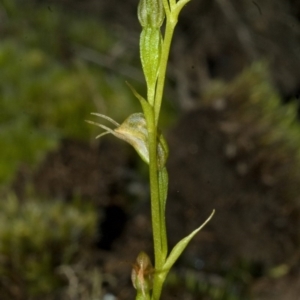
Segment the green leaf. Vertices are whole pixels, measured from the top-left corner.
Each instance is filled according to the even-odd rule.
[[[160,213],[161,233],[161,237],[162,241],[161,242],[162,247],[162,251],[164,262],[167,255],[168,249],[167,240],[166,223],[165,218],[166,216],[165,211],[167,198],[168,186],[168,175],[166,167],[163,167],[158,173],[159,192],[160,196]]]
[[[148,101],[152,106],[154,101],[155,87],[159,69],[163,40],[161,34],[160,29],[149,27],[144,27],[140,36],[140,55],[142,66],[146,81],[148,90]]]
[[[211,214],[205,222],[199,227],[186,237],[179,241],[172,250],[164,265],[163,269],[166,270],[170,270],[170,269],[184,250],[193,237],[210,221],[213,216],[215,212],[215,210],[213,210]]]
[[[167,143],[162,134],[159,129],[157,135],[158,136],[158,140],[159,142],[157,148],[157,156],[158,166],[159,170],[162,170],[165,166],[168,157],[169,151],[169,149]]]
[[[191,1],[189,0],[180,0],[180,1],[176,3],[175,8],[172,8],[172,14],[173,12],[175,16],[176,14],[176,19],[177,17],[184,6],[189,2]]]
[[[153,116],[153,109],[151,105],[145,99],[145,98],[140,95],[130,83],[126,81],[126,83],[131,90],[134,95],[139,101],[142,107],[142,109],[144,113],[146,120],[147,120]]]

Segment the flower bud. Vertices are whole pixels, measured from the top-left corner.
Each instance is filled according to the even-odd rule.
[[[160,28],[162,25],[164,20],[165,14],[164,8],[162,2],[162,0],[140,0],[138,7],[138,18],[140,23],[142,27],[147,27]]]
[[[153,284],[153,270],[152,264],[148,255],[144,252],[140,252],[133,267],[131,277],[134,288],[139,292],[141,292],[144,297],[145,295],[149,293],[152,288]]]

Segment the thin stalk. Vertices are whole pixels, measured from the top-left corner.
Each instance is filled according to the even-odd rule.
[[[153,290],[151,300],[159,300],[161,295],[162,290],[164,281],[164,278],[160,278],[159,275],[155,275],[153,285]]]
[[[147,89],[147,97],[148,101],[152,106],[154,102],[155,90],[155,84],[154,86],[152,85],[153,86],[148,86]]]
[[[150,121],[151,122],[149,125],[147,121],[148,132],[149,152],[149,175],[150,179],[151,201],[151,208],[152,224],[154,245],[155,267],[158,268],[162,266],[164,262],[162,261],[161,252],[162,247],[161,238],[161,234],[160,230],[161,226],[161,221],[160,214],[161,216],[160,201],[159,184],[158,180],[157,157],[157,132],[155,124],[155,119],[153,114]]]
[[[150,124],[147,123],[148,129],[149,153],[149,175],[150,179],[151,199],[151,206],[152,224],[154,245],[155,267],[158,271],[162,269],[165,261],[165,255],[162,250],[163,250],[163,238],[167,238],[166,237],[164,232],[162,237],[161,229],[165,227],[165,224],[161,224],[162,220],[162,212],[160,195],[158,174],[157,161],[157,128],[155,125],[155,118],[153,114],[151,120]],[[163,281],[159,273],[154,273],[152,300],[159,300],[163,285]]]
[[[151,300],[159,300],[161,296],[163,286],[165,279],[165,275],[163,278],[161,275],[159,270],[158,272],[154,274],[153,283],[153,289],[152,291]]]
[[[150,161],[149,166],[151,193],[152,226],[153,228],[154,245],[155,259],[155,265],[156,269],[161,270],[166,258],[166,253],[163,253],[163,244],[167,242],[161,239],[167,239],[166,232],[161,233],[161,229],[165,229],[165,218],[161,216],[163,214],[161,203],[165,199],[160,199],[161,194],[159,190],[159,185],[157,165],[157,140],[156,136],[157,134],[156,130],[158,123],[162,99],[164,87],[167,65],[170,49],[173,34],[177,21],[177,17],[175,21],[171,19],[171,15],[166,10],[167,20],[163,44],[157,83],[154,104],[154,119],[153,128],[155,128],[154,132],[149,132],[149,153]],[[159,300],[162,290],[164,280],[158,272],[154,276],[152,300]]]
[[[157,83],[154,105],[155,123],[157,127],[158,122],[160,111],[163,93],[168,60],[170,49],[173,33],[177,22],[177,18],[175,19],[171,17],[170,13],[168,16],[167,14],[167,19],[165,33],[162,50],[160,67],[159,68],[159,73]]]

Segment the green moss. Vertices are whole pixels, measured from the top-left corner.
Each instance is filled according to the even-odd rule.
[[[75,204],[64,204],[60,202],[49,202],[32,200],[25,203],[20,204],[14,196],[10,196],[0,201],[0,255],[1,259],[0,268],[0,294],[15,296],[17,298],[14,289],[28,298],[40,296],[54,291],[63,285],[62,277],[58,273],[58,266],[73,264],[81,260],[85,251],[89,248],[95,236],[96,220],[96,213],[92,207]]]
[[[44,158],[46,153],[56,147],[62,139],[78,139],[87,141],[96,134],[96,129],[84,122],[89,116],[91,111],[108,112],[117,120],[121,120],[131,112],[135,110],[125,80],[120,76],[111,74],[99,66],[90,64],[85,60],[81,59],[81,51],[88,49],[100,54],[109,52],[113,44],[114,38],[110,38],[102,24],[95,19],[73,15],[69,12],[61,12],[60,7],[51,6],[51,11],[47,6],[21,5],[16,0],[3,6],[10,17],[4,18],[0,35],[2,41],[0,47],[0,66],[1,70],[0,79],[0,155],[1,160],[0,173],[0,186],[7,184],[14,178],[16,170],[23,164],[35,166]],[[89,38],[98,34],[99,38]]]

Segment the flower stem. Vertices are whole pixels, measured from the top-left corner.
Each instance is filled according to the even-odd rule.
[[[162,50],[160,67],[159,68],[159,73],[157,83],[154,105],[155,123],[157,127],[158,123],[160,111],[162,99],[164,87],[168,60],[173,33],[177,22],[177,16],[176,18],[172,18],[171,14],[167,15],[167,19],[165,33]]]
[[[161,215],[160,203],[159,184],[158,180],[157,157],[157,130],[155,125],[155,121],[154,114],[152,114],[152,118],[147,123],[148,128],[149,156],[149,175],[150,179],[151,201],[151,207],[152,225],[154,245],[155,264],[156,268],[163,265],[163,261],[161,259],[161,250],[162,246],[160,229],[161,227],[160,215]]]

